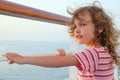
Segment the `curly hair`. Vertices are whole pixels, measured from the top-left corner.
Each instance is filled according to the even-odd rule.
[[[111,17],[105,13],[102,7],[99,7],[95,5],[89,5],[91,6],[86,6],[78,8],[76,11],[72,12],[68,11],[69,14],[73,15],[70,25],[70,32],[71,36],[74,36],[74,33],[73,35],[75,27],[74,22],[75,19],[78,19],[78,15],[82,15],[86,13],[86,12],[91,16],[93,24],[94,24],[95,28],[95,29],[94,33],[95,37],[93,41],[94,45],[95,44],[99,42],[101,46],[105,47],[109,52],[109,53],[113,58],[115,64],[118,65],[120,64],[119,57],[118,52],[117,54],[118,39],[118,34],[116,33],[116,29],[114,28],[114,24]],[[99,34],[99,30],[102,30],[101,34],[100,32]]]

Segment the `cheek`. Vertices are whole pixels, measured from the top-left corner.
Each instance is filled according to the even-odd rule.
[[[85,32],[86,34],[85,35],[88,40],[93,40],[95,36],[93,31],[87,31]]]
[[[93,40],[95,36],[93,35],[95,34],[92,34],[89,36],[90,40]]]

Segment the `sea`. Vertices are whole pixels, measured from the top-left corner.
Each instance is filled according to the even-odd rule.
[[[69,76],[69,67],[53,68],[42,67],[33,65],[26,64],[22,65],[16,64],[11,64],[11,65],[6,62],[0,62],[0,80],[64,80],[68,78]],[[0,56],[6,53],[7,52],[13,52],[17,53],[21,55],[56,55],[56,49],[65,49],[68,53],[70,50],[70,42],[68,41],[69,42],[60,41],[56,42],[58,41],[53,42],[47,41],[0,41]],[[80,47],[80,49],[81,49],[85,47]]]
[[[59,68],[49,68],[37,66],[31,65],[23,65],[13,64],[11,65],[6,62],[0,62],[0,80],[64,80],[69,77],[69,69],[68,67],[64,67],[57,69]],[[7,52],[13,52],[17,53],[21,55],[57,55],[56,53],[56,49],[66,49],[64,50],[69,51],[70,47],[69,49],[69,42],[65,42],[59,41],[60,42],[55,41],[57,42],[37,41],[0,41],[0,55],[2,55],[6,53]]]

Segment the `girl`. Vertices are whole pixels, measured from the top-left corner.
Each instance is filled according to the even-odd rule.
[[[41,66],[46,67],[59,67],[72,66],[76,66],[78,69],[79,70],[78,75],[78,80],[114,80],[114,68],[113,64],[119,65],[119,57],[116,51],[117,46],[118,44],[117,40],[118,40],[115,29],[114,30],[113,23],[111,17],[106,14],[103,10],[103,9],[94,5],[89,6],[81,7],[74,12],[72,13],[68,12],[73,15],[73,17],[71,21],[70,32],[70,33],[75,39],[78,43],[79,44],[84,44],[88,47],[87,48],[81,51],[78,51],[73,54],[65,55],[63,55],[67,53],[62,49],[58,49],[58,50],[61,55],[62,56],[22,56],[15,53],[11,53],[9,52],[3,55],[9,59],[9,64],[17,63],[20,64],[28,64]]]

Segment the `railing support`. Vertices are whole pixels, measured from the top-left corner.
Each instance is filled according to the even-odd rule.
[[[65,79],[66,80],[77,80],[77,76],[78,72],[76,68],[73,66],[71,67],[69,67],[69,78]],[[72,38],[71,37],[70,48],[70,53],[74,52],[78,50],[78,46],[74,39]]]

